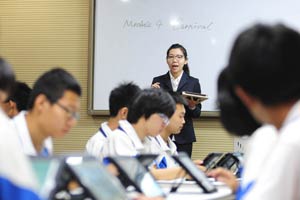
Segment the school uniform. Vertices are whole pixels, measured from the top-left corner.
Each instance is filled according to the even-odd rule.
[[[192,149],[192,143],[196,141],[195,133],[193,125],[193,121],[192,118],[200,118],[201,110],[202,107],[201,104],[198,104],[195,109],[191,110],[188,106],[185,106],[186,111],[185,118],[185,123],[180,133],[172,136],[177,146],[177,151],[186,151],[191,157]],[[187,91],[192,92],[201,93],[201,89],[200,84],[198,79],[191,76],[183,72],[179,82],[176,78],[176,81],[169,71],[166,74],[153,78],[152,84],[158,82],[160,83],[160,87],[168,91],[175,91],[179,93],[183,91]]]
[[[108,125],[108,122],[103,122],[100,127],[97,133],[96,133],[90,138],[86,144],[86,150],[88,154],[98,158],[101,158],[102,156],[102,149],[104,144],[107,139],[108,135],[109,135],[113,132]]]
[[[119,121],[119,122],[121,129],[120,128],[113,131],[108,137],[108,138],[104,144],[102,152],[103,153],[103,157],[112,156],[135,156],[139,154],[144,152],[144,146],[142,142],[139,138],[135,130],[131,124],[128,121],[124,120]]]
[[[155,160],[154,164],[156,167],[157,168],[166,168],[178,166],[178,165],[171,156],[173,155],[177,155],[177,148],[174,142],[169,138],[167,144],[159,134],[158,136],[154,137],[149,136],[144,140],[147,140],[149,145],[145,145],[146,153],[154,154],[158,154],[159,155],[157,159]]]
[[[17,132],[21,146],[23,151],[26,155],[35,156],[42,156],[47,157],[52,155],[53,153],[53,145],[52,140],[49,136],[48,138],[44,140],[41,152],[37,152],[32,142],[31,138],[27,124],[25,117],[26,113],[26,111],[21,111],[19,114],[12,119],[17,130]]]
[[[36,200],[40,199],[37,192],[37,182],[33,173],[32,168],[26,156],[22,152],[17,134],[17,131],[13,123],[4,113],[0,107],[0,172],[0,180],[1,196],[0,194],[2,200],[17,199],[25,199]]]
[[[237,194],[237,199],[241,199],[248,194],[247,193],[251,191],[251,185],[255,184],[255,183],[261,174],[264,167],[269,157],[276,145],[278,140],[278,133],[274,126],[270,125],[264,125],[256,130],[248,140],[247,144],[245,145],[244,166],[242,174],[242,178],[240,184]]]
[[[275,200],[290,199],[288,200],[300,199],[300,133],[300,101],[298,101],[293,107],[284,121],[282,126],[278,132],[278,141],[276,144],[269,157],[265,162],[266,163],[261,172],[258,179],[253,185],[250,191],[245,196],[244,200],[250,200],[254,199],[259,200],[263,200],[270,199]]]

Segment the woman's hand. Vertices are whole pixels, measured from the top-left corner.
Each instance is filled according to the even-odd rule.
[[[160,83],[158,82],[155,83],[150,86],[153,88],[160,88]]]

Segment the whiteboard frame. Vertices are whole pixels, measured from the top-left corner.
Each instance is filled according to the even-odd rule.
[[[94,109],[93,104],[94,106],[94,88],[95,90],[94,83],[94,59],[95,39],[95,12],[96,7],[95,6],[95,1],[97,0],[90,0],[89,13],[89,26],[88,47],[88,113],[89,115],[100,116],[109,116],[109,110],[98,110]],[[201,113],[201,117],[219,117],[220,115],[220,111],[202,111]],[[109,100],[108,98],[107,101]]]

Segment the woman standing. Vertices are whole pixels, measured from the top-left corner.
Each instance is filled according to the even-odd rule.
[[[152,85],[153,88],[162,88],[168,91],[175,91],[179,93],[183,91],[187,91],[192,92],[201,93],[201,90],[199,80],[189,75],[188,58],[186,49],[182,45],[178,44],[172,44],[167,51],[167,63],[169,67],[169,70],[166,74],[153,78]],[[187,152],[190,157],[192,153],[192,146],[196,139],[193,124],[192,118],[199,118],[201,113],[201,104],[197,102],[188,99],[188,106],[185,106],[186,111],[185,118],[185,123],[179,135],[173,135],[172,139],[173,139],[177,147],[177,151],[183,151]]]

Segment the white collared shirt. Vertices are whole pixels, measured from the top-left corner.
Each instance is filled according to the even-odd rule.
[[[148,140],[147,144],[145,148],[146,153],[155,154],[159,154],[159,157],[155,160],[156,164],[158,164],[163,160],[161,159],[165,158],[165,163],[167,168],[171,167],[178,166],[174,159],[170,156],[175,155],[177,155],[177,148],[174,142],[169,138],[167,144],[159,134],[158,136],[154,137],[149,136],[145,139]]]
[[[21,111],[19,114],[12,119],[17,130],[17,135],[18,133],[20,143],[23,150],[26,155],[35,156],[41,155],[42,156],[48,156],[52,155],[53,151],[53,147],[52,140],[49,136],[46,140],[45,138],[42,149],[42,152],[37,152],[32,142],[32,141],[27,124],[25,117],[26,113],[26,111]]]
[[[22,152],[22,148],[20,145],[18,136],[16,128],[12,120],[8,118],[0,107],[0,168],[0,178],[6,187],[1,187],[1,195],[4,195],[4,197],[11,194],[10,192],[14,192],[14,196],[20,199],[28,197],[28,193],[37,192],[37,181],[34,175],[32,168],[28,159]],[[18,192],[20,195],[18,196]]]
[[[300,156],[299,158],[300,150],[300,101],[298,101],[293,107],[288,114],[282,126],[278,132],[278,140],[276,143],[276,145],[270,154],[265,162],[264,166],[260,170],[260,175],[254,185],[252,189],[245,195],[243,199],[247,200],[254,199],[259,200],[270,199],[274,200],[291,199],[300,199]]]
[[[173,78],[175,77],[170,73],[172,72],[169,72],[171,82],[173,91],[176,92],[178,88],[181,78],[183,74],[183,70],[182,72],[177,78]]]
[[[113,132],[108,125],[108,122],[103,122],[100,127],[98,131],[90,138],[86,144],[86,150],[88,154],[98,158],[102,158],[102,149],[106,140],[107,140],[107,137]]]
[[[119,155],[124,156],[135,156],[143,152],[144,150],[144,146],[142,142],[139,138],[138,135],[133,127],[129,122],[125,120],[120,120],[119,123],[123,130],[117,129],[112,132],[108,137],[108,138],[103,147],[103,151],[102,152],[104,157],[109,156],[115,156]]]

